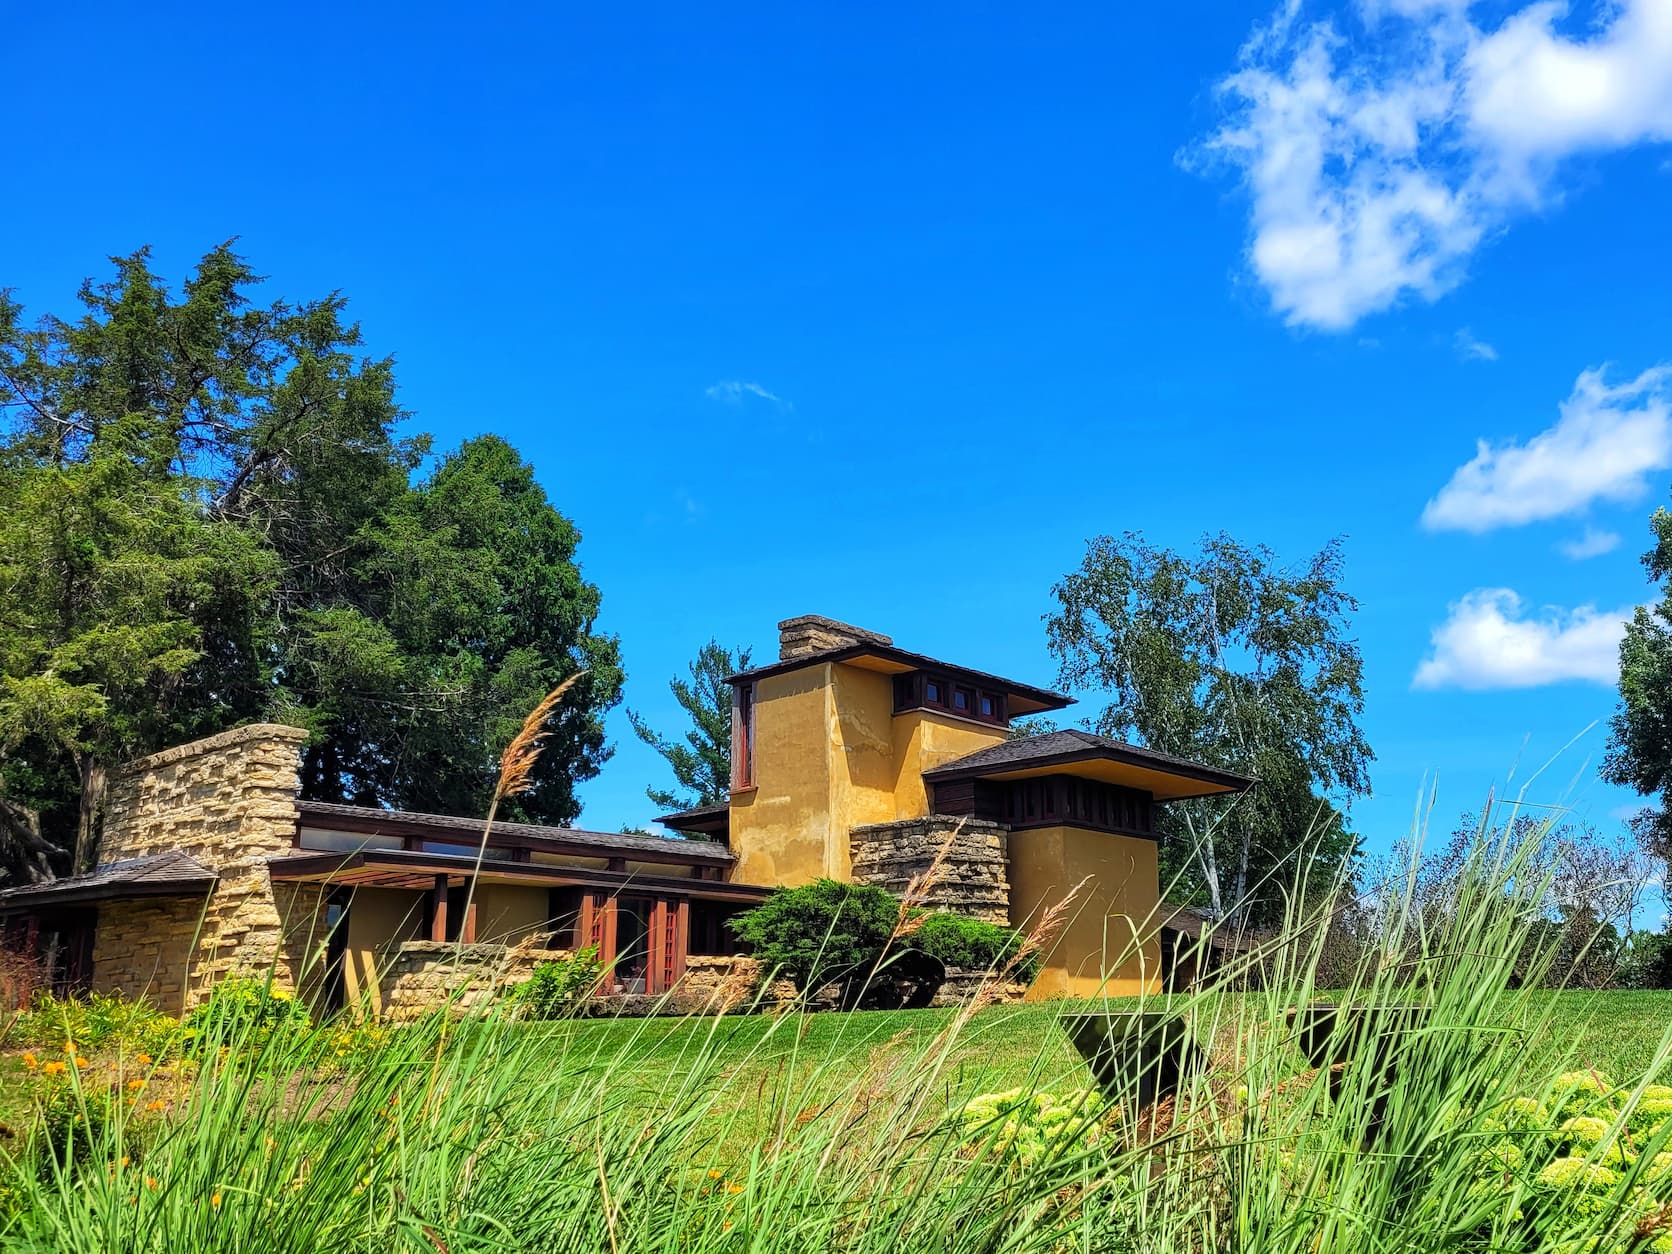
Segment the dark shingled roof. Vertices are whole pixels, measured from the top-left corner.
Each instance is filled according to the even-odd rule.
[[[1168,754],[1081,730],[1067,729],[1031,736],[1016,737],[923,772],[925,780],[978,777],[1037,767],[1062,766],[1099,759],[1121,762],[1161,773],[1217,785],[1216,790],[1244,791],[1255,782],[1251,778]]]
[[[57,905],[81,901],[123,897],[190,896],[207,892],[217,879],[216,874],[183,852],[177,850],[107,864],[89,872],[39,884],[23,885],[0,891],[0,909],[14,909],[38,903]]]
[[[658,816],[655,821],[675,830],[714,831],[729,826],[729,801],[690,808]]]
[[[495,836],[525,839],[578,849],[595,849],[598,856],[645,854],[659,860],[676,859],[729,865],[735,858],[725,846],[714,842],[625,833],[604,833],[550,826],[496,821],[492,829]],[[395,833],[401,830],[433,832],[440,838],[467,837],[470,843],[481,841],[484,820],[305,800],[298,803],[302,824],[330,829],[360,831],[378,827]]]
[[[1064,708],[1076,702],[1071,696],[904,650],[891,645],[863,641],[797,656],[728,676],[728,683],[735,685],[825,662],[842,662],[864,657],[876,658],[895,663],[912,670],[928,670],[944,672],[993,690],[1001,690],[1029,704],[1027,709],[1012,709],[1017,716]]]

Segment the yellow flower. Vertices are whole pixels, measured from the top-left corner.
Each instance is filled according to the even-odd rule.
[[[77,1047],[73,1041],[66,1041],[64,1047],[64,1052],[69,1055],[74,1055],[77,1051]]]
[[[49,1075],[56,1075],[63,1074],[66,1070],[66,1065],[62,1062],[55,1059],[44,1064],[42,1068],[43,1073]]]
[[[710,1179],[719,1180],[724,1178],[724,1173],[717,1169],[710,1169],[707,1174]]]

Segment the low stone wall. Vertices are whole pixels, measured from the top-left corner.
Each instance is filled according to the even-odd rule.
[[[98,990],[118,994],[131,998],[147,998],[169,1015],[182,1016],[191,1004],[188,974],[204,915],[204,897],[120,900],[101,905],[94,939],[93,970]]]
[[[855,882],[880,886],[897,895],[904,894],[913,879],[926,876],[944,848],[946,857],[921,897],[921,904],[930,909],[947,911],[1002,925],[1009,924],[1009,886],[1007,878],[1006,826],[995,822],[931,814],[924,818],[855,827],[850,834],[851,874]]]
[[[500,944],[415,941],[399,943],[389,951],[379,990],[383,1017],[396,1021],[415,1019],[447,1003],[456,1014],[465,1015],[478,1011],[530,978],[535,967],[543,962],[566,961],[575,956],[571,950],[541,949]]]

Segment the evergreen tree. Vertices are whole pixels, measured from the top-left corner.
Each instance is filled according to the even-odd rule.
[[[512,448],[491,436],[469,442],[414,484],[429,439],[401,434],[392,362],[367,358],[339,293],[301,304],[253,301],[258,276],[225,244],[205,256],[177,294],[152,273],[147,250],[114,260],[114,278],[82,285],[80,317],[25,326],[18,304],[0,293],[0,570],[12,606],[0,634],[0,822],[12,841],[0,858],[15,875],[86,861],[105,769],[127,757],[255,719],[295,720],[313,732],[303,760],[306,796],[479,814],[491,790],[495,756],[531,706],[559,680],[585,667],[548,743],[536,789],[518,800],[520,817],[562,823],[577,817],[574,784],[594,774],[607,754],[601,720],[622,686],[618,642],[594,631],[600,596],[576,565],[577,529],[552,506]]]
[[[683,734],[683,744],[669,739],[654,731],[641,715],[629,709],[628,716],[637,736],[667,760],[679,788],[686,790],[684,797],[669,789],[647,788],[647,794],[654,803],[670,811],[724,802],[730,795],[731,775],[732,690],[726,678],[749,668],[751,657],[750,649],[739,649],[735,654],[711,638],[689,666],[690,680],[675,678],[668,685],[678,705],[686,712],[693,726]]]

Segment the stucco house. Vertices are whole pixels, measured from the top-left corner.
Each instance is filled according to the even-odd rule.
[[[277,725],[248,726],[143,758],[113,775],[96,871],[0,892],[0,914],[9,944],[43,956],[60,986],[145,994],[176,1011],[188,1008],[220,974],[269,971],[324,1010],[353,1005],[381,1015],[408,1012],[462,988],[490,992],[515,964],[597,945],[616,992],[658,995],[726,970],[737,950],[725,921],[772,891],[825,876],[900,889],[945,851],[926,904],[1024,927],[1083,880],[1087,883],[1029,996],[1121,994],[1159,985],[1162,923],[1155,829],[1156,808],[1176,799],[1244,791],[1249,779],[1076,730],[1015,737],[1012,719],[1071,705],[1069,696],[898,649],[888,637],[811,615],[781,622],[779,660],[733,677],[733,785],[728,803],[661,816],[677,839],[496,822],[483,849],[481,820],[319,803],[300,798],[301,729]]]

